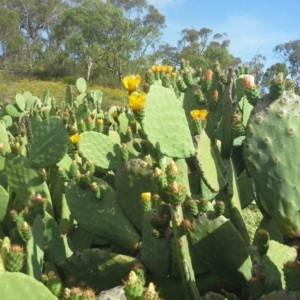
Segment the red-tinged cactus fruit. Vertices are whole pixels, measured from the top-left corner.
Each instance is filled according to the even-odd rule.
[[[152,227],[158,230],[165,229],[169,227],[170,218],[166,215],[160,216],[157,212],[152,212],[149,218],[149,221]]]
[[[201,198],[199,201],[199,212],[202,213],[206,213],[208,209],[208,199],[204,198]]]
[[[63,290],[63,285],[60,279],[55,273],[54,271],[49,271],[47,275],[48,279],[47,284],[47,286],[54,296],[58,297],[62,294]]]
[[[79,165],[78,165],[76,160],[73,160],[70,166],[69,173],[69,175],[71,179],[76,177],[76,175],[79,170]]]
[[[31,225],[33,224],[35,219],[36,215],[34,215],[28,206],[26,206],[23,211],[23,217],[26,222]]]
[[[176,164],[172,158],[171,160],[167,166],[166,169],[166,173],[167,181],[169,184],[175,181],[180,182],[182,181],[182,173],[181,171]]]
[[[128,142],[132,140],[133,136],[132,134],[132,130],[130,126],[127,126],[126,135],[126,139]]]
[[[9,215],[13,221],[16,221],[18,216],[18,212],[16,210],[12,209],[11,211],[10,209]]]
[[[146,71],[145,76],[145,81],[149,86],[150,88],[150,85],[154,84],[155,80],[155,76],[153,70],[149,69],[150,70]]]
[[[299,261],[291,261],[284,264],[283,273],[284,271],[284,276],[286,284],[286,289],[290,291],[299,291],[300,289],[300,265]]]
[[[160,169],[156,167],[154,170],[152,177],[156,186],[157,189],[159,193],[163,192],[166,188],[168,185],[166,173]]]
[[[82,294],[82,289],[78,287],[74,287],[70,289],[70,294],[72,298],[70,299],[74,299],[78,300],[77,299],[79,300],[81,298]]]
[[[182,232],[183,235],[188,235],[190,230],[192,227],[192,223],[189,219],[185,219],[181,221],[180,225]]]
[[[213,71],[209,69],[209,70],[206,71],[204,77],[205,75],[205,79],[208,81],[212,81],[213,73]]]
[[[68,182],[70,179],[66,170],[60,167],[58,169],[58,176],[64,181]]]
[[[258,277],[253,277],[248,281],[247,285],[247,289],[250,296],[249,299],[259,299],[264,293],[265,286],[264,282],[265,280],[264,276],[260,276]]]
[[[176,83],[178,90],[182,93],[184,93],[186,91],[188,87],[182,78],[183,77],[178,76]]]
[[[97,199],[100,199],[101,197],[101,192],[100,188],[96,182],[92,182],[91,187],[92,190],[94,195]]]
[[[137,263],[134,263],[133,267],[130,269],[135,272],[135,274],[139,277],[139,281],[140,279],[142,285],[144,286],[146,282],[146,269],[144,265],[139,261],[135,262]]]
[[[167,192],[170,202],[173,206],[177,206],[181,204],[185,201],[187,193],[187,190],[185,186],[179,184],[175,181],[168,185]]]
[[[295,81],[291,79],[287,78],[286,80],[285,78],[285,90],[288,91],[295,92],[296,86],[297,86]]]
[[[30,240],[32,236],[32,230],[30,225],[25,221],[21,227],[21,229],[20,227],[21,233],[23,238],[26,242]]]
[[[270,237],[268,232],[267,231],[263,229],[259,229],[255,234],[255,239],[257,243],[256,242],[258,252],[262,255],[266,254],[268,250],[269,246]]]
[[[130,271],[128,278],[126,281],[122,281],[124,282],[124,287],[125,295],[128,300],[139,300],[141,297],[143,293],[144,287],[143,289],[143,285],[140,279],[134,271]]]
[[[196,201],[192,199],[188,200],[190,201],[187,201],[186,205],[188,213],[189,213],[194,217],[196,217],[197,216],[199,212],[198,205]]]
[[[11,272],[19,272],[22,268],[24,264],[25,259],[25,255],[23,246],[17,245],[11,245],[9,252],[7,254],[5,263],[5,267],[6,271]]]
[[[170,74],[163,74],[161,77],[162,86],[166,88],[169,88],[171,85],[171,78]]]
[[[200,86],[198,85],[194,85],[192,91],[193,91],[193,95],[196,102],[200,105],[206,104],[205,103],[205,98]]]
[[[95,291],[93,289],[89,288],[85,289],[82,292],[82,300],[95,300],[96,298]]]
[[[184,83],[188,86],[186,87],[189,87],[193,85],[194,83],[193,75],[191,71],[187,68],[186,67],[183,71],[183,75],[182,73]]]
[[[224,201],[219,200],[215,202],[214,207],[215,212],[217,216],[220,216],[224,214],[225,210],[225,205]]]
[[[272,80],[269,88],[270,92],[270,98],[273,100],[279,99],[283,94],[283,93],[285,90],[285,82],[284,77],[282,72],[280,72],[279,74],[278,72],[277,78],[276,78]]]
[[[255,80],[254,76],[252,75],[246,75],[245,77],[244,75],[243,81],[243,85],[245,89],[250,89],[256,87]]]
[[[129,159],[129,152],[126,144],[124,143],[122,143],[120,148],[121,152],[121,158],[123,162],[127,162]]]

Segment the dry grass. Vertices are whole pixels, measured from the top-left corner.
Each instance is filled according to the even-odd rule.
[[[25,78],[21,79],[15,79],[6,77],[2,74],[0,74],[0,102],[7,101],[14,101],[15,95],[18,93],[22,94],[26,91],[30,91],[34,95],[42,99],[43,95],[46,90],[49,90],[52,97],[58,101],[64,100],[66,92],[66,85],[61,81],[47,81],[33,80]],[[100,89],[103,93],[103,110],[112,105],[119,105],[127,102],[127,94],[126,90],[114,89],[109,88],[97,85],[88,85],[87,92],[94,90]],[[72,86],[72,90],[75,97],[78,93],[76,86]]]

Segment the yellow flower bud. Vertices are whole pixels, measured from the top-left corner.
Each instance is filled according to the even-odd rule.
[[[194,120],[204,120],[206,117],[208,113],[207,110],[194,110],[192,111],[191,112],[191,116],[192,116]]]
[[[137,91],[140,83],[141,83],[142,79],[143,78],[139,75],[132,75],[124,77],[122,81],[125,87],[128,91],[130,93]]]
[[[103,119],[97,119],[97,124],[99,125],[103,125],[103,121],[104,123]]]
[[[151,193],[149,192],[145,192],[141,194],[141,198],[143,202],[150,202],[151,200]]]

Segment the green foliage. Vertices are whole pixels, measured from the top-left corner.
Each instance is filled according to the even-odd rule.
[[[90,91],[86,79],[78,78],[73,87],[67,85],[63,100],[57,103],[48,89],[38,98],[28,91],[16,95],[14,102],[4,107],[0,133],[0,189],[2,197],[0,208],[0,257],[1,283],[17,286],[28,299],[35,285],[36,294],[53,293],[53,299],[95,299],[95,293],[124,283],[127,298],[141,300],[163,298],[167,300],[176,298],[198,300],[212,297],[235,299],[243,293],[257,300],[261,295],[285,288],[297,293],[297,281],[290,280],[292,272],[298,273],[297,250],[289,245],[299,238],[299,219],[297,207],[298,192],[296,179],[298,172],[296,140],[298,119],[296,106],[299,100],[293,91],[294,83],[280,75],[272,83],[271,94],[261,98],[252,76],[243,73],[244,68],[222,70],[218,61],[199,78],[199,71],[192,68],[188,61],[182,60],[180,68],[175,75],[169,67],[155,65],[148,71],[147,94],[135,91],[136,77],[124,80],[130,88],[129,104],[110,107],[107,111],[103,111],[103,91],[97,88]],[[244,156],[234,150],[241,149],[242,140],[244,144]],[[4,300],[9,299],[10,295],[4,294]],[[154,286],[161,290],[158,296]],[[256,104],[250,96],[255,94]],[[120,0],[119,5],[129,3]],[[237,127],[240,131],[236,138]],[[254,199],[257,205],[251,204]]]

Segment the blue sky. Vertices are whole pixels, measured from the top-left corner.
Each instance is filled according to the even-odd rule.
[[[277,62],[281,62],[281,58],[272,51],[277,44],[286,43],[293,40],[300,39],[300,0],[287,0],[283,1],[269,0],[197,0],[148,0],[148,4],[153,4],[160,12],[166,16],[166,28],[161,40],[175,46],[181,37],[180,33],[183,28],[192,28],[198,30],[204,27],[209,28],[213,31],[213,34],[220,33],[226,33],[230,42],[229,50],[231,54],[242,59],[243,63],[248,62],[258,53],[264,55],[267,59],[264,64],[266,68]]]

